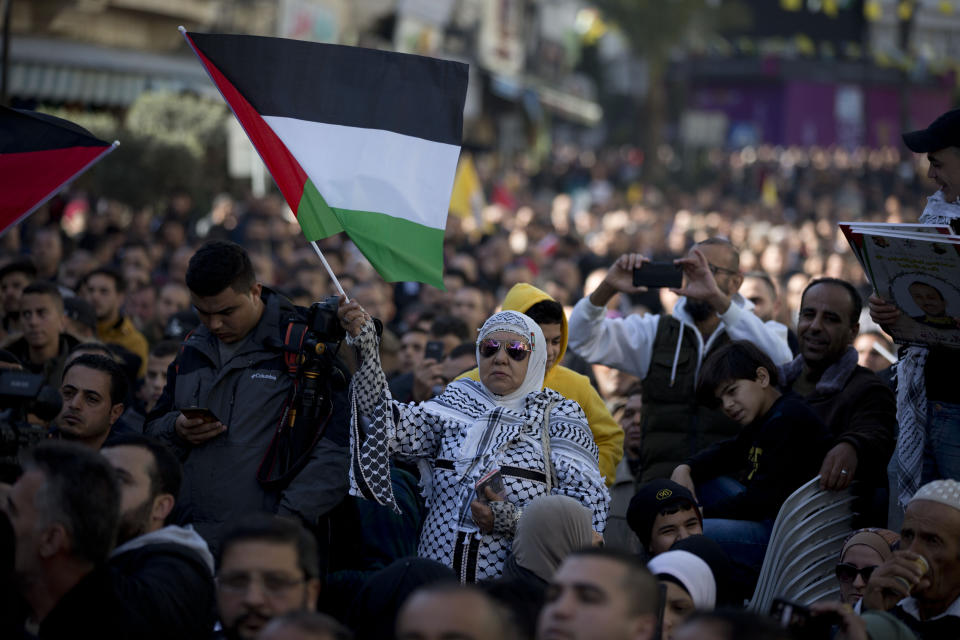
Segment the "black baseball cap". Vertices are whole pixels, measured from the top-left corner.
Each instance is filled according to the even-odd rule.
[[[627,512],[627,518],[628,524],[643,544],[644,548],[648,547],[651,541],[652,527],[657,516],[666,509],[677,507],[681,509],[694,508],[699,518],[702,517],[693,494],[685,487],[669,479],[656,479],[642,485],[631,500]]]
[[[953,109],[941,115],[925,129],[902,134],[903,141],[910,150],[916,153],[931,153],[947,147],[955,146],[960,147],[960,109]]]

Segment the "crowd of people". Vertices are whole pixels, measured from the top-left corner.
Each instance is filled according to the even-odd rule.
[[[629,149],[582,150],[559,144],[544,162],[482,154],[475,159],[488,204],[448,220],[443,290],[415,282],[385,284],[346,237],[318,243],[347,297],[340,296],[280,198],[216,199],[209,211],[197,211],[189,193],[175,192],[162,210],[138,209],[70,189],[0,239],[0,389],[29,388],[27,395],[4,391],[0,549],[4,549],[0,625],[5,637],[288,638],[658,639],[795,637],[773,619],[747,612],[781,504],[814,477],[827,495],[853,496],[858,520],[835,557],[836,598],[808,607],[821,632],[852,640],[960,638],[960,475],[953,450],[960,445],[960,404],[949,381],[950,349],[896,345],[886,332],[900,311],[873,291],[836,225],[842,221],[953,223],[960,218],[960,113],[951,112],[905,140],[912,151],[755,148],[708,152],[695,159],[662,150],[666,182],[645,181],[641,156]],[[677,283],[640,287],[634,278],[652,263]]]

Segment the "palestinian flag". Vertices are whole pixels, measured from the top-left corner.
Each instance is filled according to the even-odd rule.
[[[0,234],[26,217],[59,191],[64,186],[102,158],[116,146],[93,137],[88,131],[68,121],[36,112],[0,107]]]
[[[256,36],[183,33],[249,136],[294,212],[307,240],[316,241],[344,230],[386,281],[420,281],[442,288],[443,238],[462,134],[462,116],[467,84],[467,65],[419,56],[352,47]]]

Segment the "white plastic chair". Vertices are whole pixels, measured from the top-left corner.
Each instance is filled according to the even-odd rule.
[[[844,541],[852,530],[854,514],[852,504],[855,498],[848,489],[841,491],[826,491],[819,489],[819,475],[796,490],[782,505],[774,524],[755,592],[748,605],[748,609],[765,614],[769,609],[774,598],[779,597],[807,605],[835,594],[838,589],[832,568],[838,557]]]

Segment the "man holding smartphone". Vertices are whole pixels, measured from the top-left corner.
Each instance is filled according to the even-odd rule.
[[[570,348],[591,363],[599,363],[640,377],[643,383],[642,428],[643,437],[640,455],[641,483],[669,477],[674,467],[691,454],[738,433],[741,427],[716,410],[699,406],[694,395],[701,364],[712,351],[732,340],[746,340],[757,346],[777,364],[788,362],[792,355],[782,332],[775,331],[752,313],[752,304],[737,293],[743,279],[739,269],[739,253],[728,240],[712,238],[695,245],[685,257],[674,262],[683,271],[683,287],[670,289],[681,296],[671,314],[632,315],[622,318],[605,318],[605,305],[617,293],[640,293],[647,288],[634,285],[634,271],[650,261],[638,254],[625,254],[611,267],[602,283],[590,296],[579,301],[570,316]]]
[[[306,464],[285,487],[265,486],[258,481],[258,472],[271,445],[294,383],[285,361],[284,332],[292,321],[304,322],[306,311],[257,282],[247,251],[232,242],[211,241],[202,246],[191,259],[185,278],[202,325],[188,335],[167,374],[166,389],[145,424],[145,433],[163,441],[175,451],[185,467],[181,500],[195,527],[215,553],[225,528],[242,516],[263,511],[297,517],[311,526],[345,497],[348,486],[349,405],[345,389],[332,388],[330,417]]]

